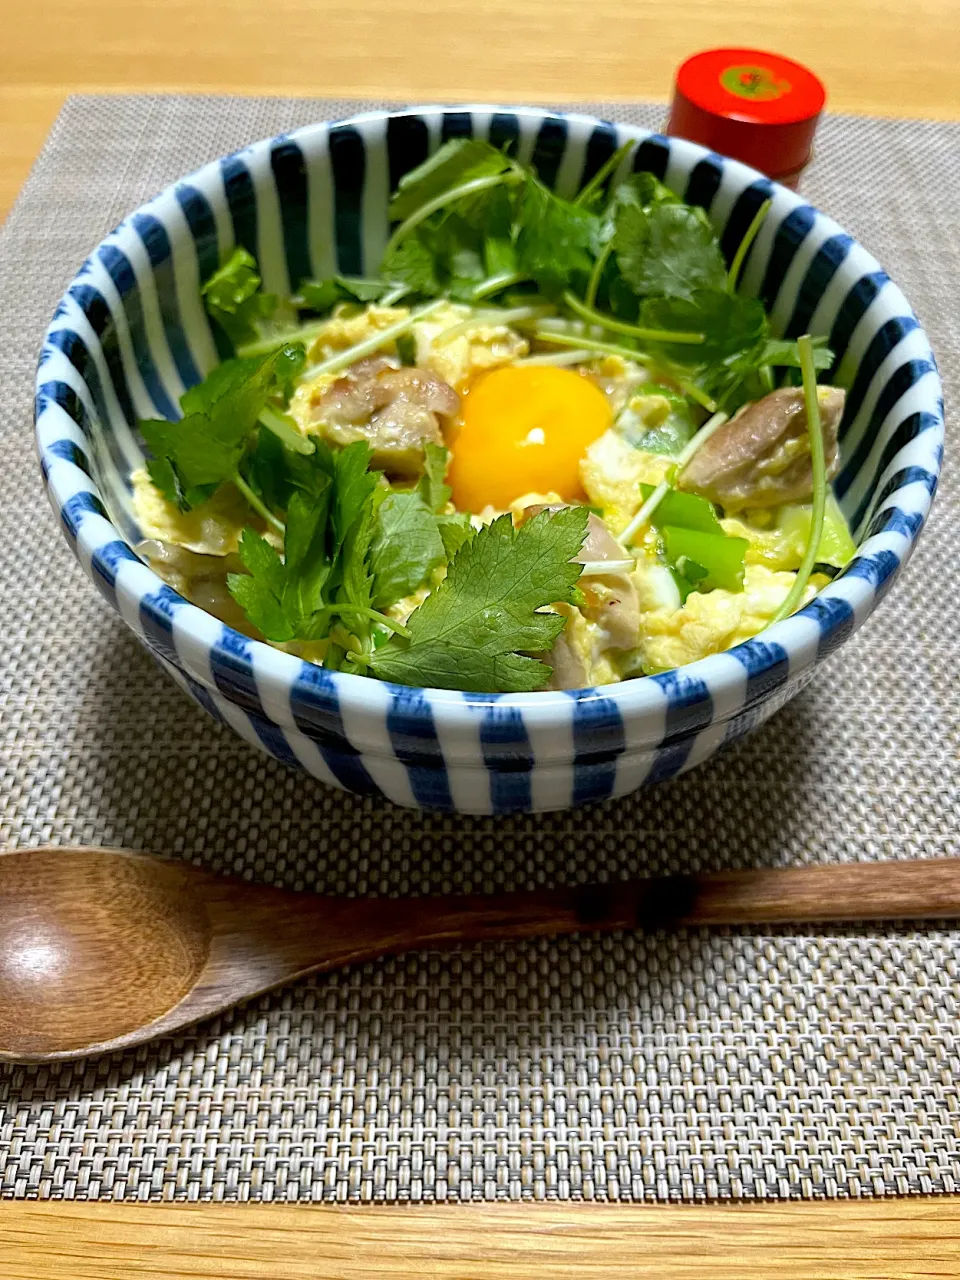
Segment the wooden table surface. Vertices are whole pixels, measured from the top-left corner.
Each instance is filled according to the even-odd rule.
[[[20,0],[0,0],[0,218],[9,208],[67,93],[157,91],[381,97],[455,101],[665,100],[675,64],[695,49],[731,43],[769,47],[806,61],[826,80],[833,110],[960,120],[960,27],[957,0],[565,0],[186,0],[51,0],[33,12]],[[5,1280],[125,1280],[132,1277],[287,1278],[434,1277],[636,1277],[759,1280],[775,1274],[798,1280],[876,1280],[960,1276],[960,1200],[946,1198],[856,1203],[693,1207],[550,1205],[339,1209],[309,1206],[196,1206],[0,1203],[0,1272]]]

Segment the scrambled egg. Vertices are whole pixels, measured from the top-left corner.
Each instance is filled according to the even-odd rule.
[[[633,660],[647,672],[663,671],[727,649],[755,635],[769,623],[792,587],[795,575],[786,571],[775,572],[759,564],[747,564],[744,577],[744,591],[735,593],[718,588],[707,593],[692,592],[681,608],[656,608],[646,613],[643,622],[643,636]],[[804,603],[813,597],[819,588],[814,579],[807,587]],[[634,577],[641,580],[646,570],[642,566]]]
[[[529,343],[507,325],[479,324],[466,331],[444,338],[445,332],[468,320],[473,312],[471,307],[451,303],[442,307],[414,325],[412,331],[416,344],[416,364],[430,370],[456,389],[460,389],[472,376],[498,366],[509,364],[529,353]]]
[[[774,509],[759,509],[739,518],[723,518],[720,523],[727,535],[747,538],[746,564],[763,564],[773,570],[797,570],[801,564],[810,533],[811,509],[810,504],[786,504]],[[819,561],[841,567],[855,554],[856,548],[835,496],[831,491],[827,497],[823,531],[817,555]]]
[[[764,528],[752,521],[730,517],[720,519],[721,527],[728,536],[744,538],[749,543],[744,557],[747,565],[762,565],[771,570],[796,570],[799,566],[805,550],[806,540],[792,531],[786,531],[776,527]]]
[[[372,303],[359,312],[354,311],[353,304],[341,303],[335,308],[330,317],[323,325],[308,351],[308,363],[319,363],[333,355],[367,339],[376,333],[406,318],[409,314],[409,307],[385,307]],[[383,351],[390,351],[396,348],[385,344]]]
[[[154,487],[145,467],[132,473],[133,505],[138,524],[147,538],[178,546],[201,555],[223,557],[236,552],[243,528],[252,523],[250,508],[236,489],[230,484],[223,485],[210,500],[188,512],[182,512]]]
[[[286,412],[296,425],[301,435],[307,437],[317,434],[318,425],[314,418],[314,408],[326,391],[337,378],[339,374],[321,374],[299,384],[291,398]]]
[[[580,465],[581,482],[590,502],[603,509],[603,517],[615,537],[622,532],[642,504],[641,483],[655,485],[664,479],[674,460],[667,456],[649,453],[632,447],[615,429],[610,429],[589,446]]]

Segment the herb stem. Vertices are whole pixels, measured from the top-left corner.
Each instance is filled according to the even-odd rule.
[[[727,292],[735,293],[738,284],[740,273],[747,255],[755,240],[772,205],[772,199],[768,198],[759,207],[736,251],[728,272],[727,281]]]
[[[492,325],[506,325],[518,322],[541,319],[552,313],[553,307],[543,305],[537,306],[532,305],[507,309],[478,311],[463,321],[444,330],[437,334],[433,341],[435,345],[442,345],[452,339],[477,328]]]
[[[804,398],[813,476],[813,493],[810,529],[806,548],[791,590],[771,620],[770,626],[790,616],[801,603],[819,550],[823,529],[827,491],[826,466],[818,393],[817,379],[813,355],[813,344],[809,334],[798,338]]]
[[[358,360],[377,351],[409,330],[414,324],[430,315],[447,302],[446,298],[439,298],[410,313],[403,319],[378,331],[370,337],[329,357],[306,371],[304,377],[315,377],[321,374],[337,372]]]
[[[238,347],[237,356],[247,358],[269,354],[279,347],[292,342],[301,342],[307,347],[325,332],[330,322],[329,316],[321,320]],[[391,306],[411,290],[406,287],[397,285],[377,302],[377,306]]]
[[[538,327],[533,332],[533,337],[544,342],[561,346],[571,347],[601,354],[615,355],[628,360],[644,363],[644,354],[637,349],[618,344],[605,342],[585,337],[581,334],[567,333],[557,330]]]
[[[613,251],[613,238],[611,237],[604,246],[597,257],[589,279],[585,294],[585,305],[589,308],[594,308],[601,278],[605,267]]]
[[[259,415],[259,423],[278,437],[285,446],[295,452],[304,455],[309,455],[315,452],[315,445],[313,441],[299,433],[292,424],[292,418],[268,404]]]
[[[705,393],[693,383],[673,373],[667,374],[688,398],[692,399],[711,414],[715,413],[718,407],[716,401]]]
[[[642,505],[632,520],[619,536],[620,545],[629,546],[639,532],[645,528],[654,512],[680,475],[683,470],[699,449],[729,419],[725,412],[716,412],[698,431],[679,454],[668,478],[660,482]]]
[[[382,624],[399,636],[409,639],[410,631],[405,625],[371,608],[353,605],[336,603],[329,608],[331,614],[360,616]]]
[[[586,321],[611,331],[634,337],[642,341],[655,342],[667,342],[686,345],[700,345],[706,340],[703,333],[681,332],[646,328],[626,323],[606,315],[581,301],[572,291],[568,290],[563,293],[563,300],[572,311]]]
[[[476,302],[488,297],[512,285],[522,282],[526,277],[521,272],[504,272],[490,276],[483,281],[472,291],[471,300]]]
[[[267,507],[240,474],[236,469],[231,478],[233,483],[251,507],[279,534],[285,535],[285,525]]]
[[[513,362],[514,365],[531,366],[557,366],[574,365],[590,359],[593,353],[581,346],[576,349],[554,353],[540,354],[519,358]]]
[[[402,284],[398,284],[383,294],[381,298],[377,301],[377,305],[383,307],[392,307],[404,297],[411,292],[410,286]]]
[[[408,234],[435,212],[449,204],[467,196],[474,195],[507,183],[515,183],[523,180],[523,175],[512,167],[499,174],[474,179],[444,191],[418,208],[393,231],[384,251],[384,261],[391,254]]]
[[[246,344],[237,348],[237,355],[242,358],[260,357],[269,354],[280,347],[289,343],[301,342],[306,346],[322,334],[329,322],[327,318]]]
[[[635,140],[631,139],[619,147],[601,166],[590,180],[581,190],[572,202],[576,205],[583,205],[589,202],[596,193],[601,190],[608,177],[619,167],[623,160],[636,144]]]

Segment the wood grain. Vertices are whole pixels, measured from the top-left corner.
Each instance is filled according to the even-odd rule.
[[[954,0],[723,0],[630,0],[390,0],[271,0],[268,5],[249,0],[125,0],[45,0],[41,31],[18,0],[0,0],[2,71],[0,75],[0,217],[9,206],[50,123],[67,93],[153,91],[389,97],[397,99],[535,101],[667,99],[674,67],[690,52],[713,45],[746,43],[779,50],[809,63],[827,83],[832,110],[960,119],[960,29]]]
[[[145,1206],[86,1203],[0,1204],[0,1245],[4,1280],[197,1280],[376,1280],[474,1280],[739,1280],[923,1280],[960,1275],[960,1199],[856,1203],[681,1207],[505,1205],[334,1208],[251,1205]]]
[[[697,876],[651,878],[495,895],[454,895],[407,898],[343,898],[288,891],[212,874],[192,865],[118,850],[41,848],[0,855],[0,1061],[54,1061],[126,1048],[182,1028],[265,991],[316,972],[404,951],[622,929],[960,917],[960,858],[728,871]]]

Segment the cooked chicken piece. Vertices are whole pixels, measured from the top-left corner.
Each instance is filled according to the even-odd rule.
[[[450,386],[428,371],[414,367],[397,367],[394,362],[381,356],[354,365],[327,388],[312,406],[312,420],[320,425],[321,433],[333,444],[345,446],[357,440],[366,440],[374,451],[373,466],[382,467],[391,477],[408,477],[418,474],[422,467],[425,443],[442,444],[439,417],[452,418],[459,411],[459,396]]]
[[[641,619],[637,592],[629,571],[616,570],[608,574],[594,574],[581,578],[578,585],[585,599],[579,610],[585,618],[599,628],[597,651],[634,648],[639,641]],[[592,511],[588,519],[587,534],[580,552],[574,559],[579,564],[632,561],[632,557],[611,534],[602,520]],[[550,688],[583,688],[584,678],[576,677],[576,683],[559,683],[575,677],[575,663],[586,671],[584,656],[568,642],[569,621],[567,627],[544,660],[554,667],[555,675]],[[557,510],[561,507],[536,504],[525,508],[517,522],[521,524],[545,509]]]
[[[217,555],[199,554],[181,546],[153,539],[145,539],[137,545],[138,554],[176,591],[227,624],[246,634],[250,633],[250,624],[242,608],[230,594],[226,581],[226,574],[244,571],[243,563],[237,554]]]
[[[536,656],[552,668],[553,673],[545,688],[554,690],[575,689],[589,687],[589,667],[585,655],[568,640],[566,633],[562,631],[549,652]]]
[[[627,649],[637,646],[640,630],[640,612],[636,588],[629,573],[621,570],[605,574],[594,574],[580,580],[579,585],[584,597],[583,611],[586,617],[600,626],[607,639],[606,648]],[[596,514],[590,513],[587,535],[582,550],[576,558],[579,563],[614,561],[632,561],[632,557],[611,534],[602,520]]]
[[[581,551],[576,558],[576,562],[583,564],[607,561],[621,561],[631,559],[630,553],[613,537],[603,520],[592,511],[588,517],[587,532]]]
[[[719,429],[703,444],[680,475],[679,488],[697,493],[729,509],[757,508],[810,500],[813,484],[808,431],[802,388],[782,388],[747,406]],[[828,478],[832,478],[839,465],[837,442],[846,393],[840,388],[821,387],[818,394]]]

